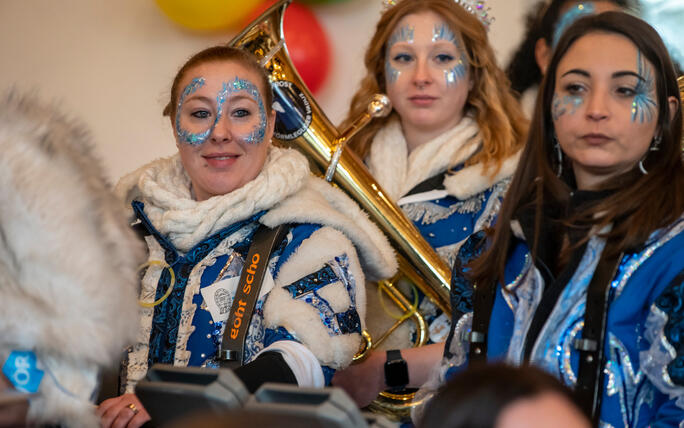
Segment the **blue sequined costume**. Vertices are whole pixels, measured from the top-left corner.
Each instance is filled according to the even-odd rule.
[[[611,283],[606,327],[604,380],[601,413],[601,427],[684,427],[684,216],[667,228],[655,232],[642,248],[632,253],[625,254]],[[497,290],[487,337],[488,360],[503,360],[519,365],[523,360],[525,340],[541,298],[544,286],[543,276],[533,263],[525,240],[516,236],[505,272],[506,286]],[[578,265],[550,313],[532,346],[529,359],[534,364],[555,375],[571,388],[577,383],[578,353],[572,342],[582,333],[587,288],[604,246],[603,240],[595,237],[589,241]],[[468,343],[464,340],[472,322],[472,285],[463,275],[461,270],[455,270],[452,285],[452,304],[456,320],[449,337],[439,377],[443,381],[467,364]],[[476,242],[484,238],[480,234],[470,238],[460,251],[458,257],[459,265],[463,266],[480,252]]]
[[[328,384],[336,369],[348,365],[360,345],[365,309],[364,276],[357,253],[370,257],[364,267],[369,276],[386,276],[396,268],[392,253],[384,237],[353,202],[321,180],[310,176],[306,159],[295,151],[272,148],[263,171],[257,178],[231,193],[199,202],[192,199],[189,185],[178,156],[157,161],[123,179],[118,189],[125,199],[131,199],[134,217],[145,232],[151,265],[142,279],[140,299],[145,302],[163,301],[152,307],[142,308],[138,341],[129,352],[124,371],[125,388],[129,393],[153,363],[164,363],[179,366],[217,366],[216,356],[248,250],[258,225],[287,225],[287,235],[271,254],[263,284],[247,333],[242,363],[253,361],[261,351],[281,352],[301,386],[320,386]],[[168,263],[174,274],[173,288],[167,299],[163,297],[171,285],[171,270],[156,262]]]

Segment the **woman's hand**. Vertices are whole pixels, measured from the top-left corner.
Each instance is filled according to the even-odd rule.
[[[100,418],[102,428],[138,428],[151,419],[149,415],[138,399],[135,394],[128,393],[120,396],[103,401],[98,407],[96,413]]]
[[[351,365],[345,369],[336,372],[332,380],[332,385],[344,389],[356,403],[360,407],[364,407],[371,403],[372,400],[376,398],[379,393],[385,389],[384,370],[384,364],[386,360],[386,356],[384,351],[372,351],[366,359],[359,363]]]

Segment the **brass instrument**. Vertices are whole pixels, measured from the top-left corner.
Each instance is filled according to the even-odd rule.
[[[254,54],[269,73],[274,93],[274,107],[277,112],[274,137],[279,145],[295,147],[305,154],[315,166],[325,173],[327,179],[346,191],[361,206],[386,234],[398,255],[400,273],[394,278],[382,281],[381,285],[395,304],[403,311],[408,311],[409,315],[396,322],[384,336],[372,340],[365,334],[367,344],[365,352],[371,347],[376,348],[406,317],[411,319],[417,324],[416,347],[425,344],[428,338],[426,322],[394,284],[399,277],[407,277],[444,312],[450,313],[449,290],[451,271],[396,204],[389,198],[365,167],[363,163],[353,152],[343,149],[346,142],[375,116],[389,113],[390,108],[382,97],[376,97],[369,106],[369,111],[357,120],[346,130],[339,132],[321,110],[306,87],[290,60],[283,34],[282,21],[285,10],[292,0],[281,0],[266,11],[232,40],[229,44]],[[406,406],[413,396],[383,393],[382,403],[376,402],[380,410],[385,409],[392,413],[403,411],[406,415]]]

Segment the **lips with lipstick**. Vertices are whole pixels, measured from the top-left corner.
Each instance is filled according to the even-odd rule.
[[[433,96],[427,95],[415,95],[408,98],[411,103],[416,106],[421,107],[428,107],[432,105],[438,98]]]
[[[584,141],[591,145],[601,145],[606,143],[612,140],[609,136],[601,133],[588,133],[581,137]]]
[[[234,164],[241,155],[233,153],[214,153],[202,155],[202,158],[204,158],[209,166],[216,168],[223,168],[228,167]]]

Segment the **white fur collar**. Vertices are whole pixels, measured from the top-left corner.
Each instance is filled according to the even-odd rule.
[[[170,240],[179,251],[186,252],[199,241],[231,224],[243,220],[260,211],[272,208],[275,204],[299,190],[309,175],[308,161],[302,155],[294,150],[272,147],[262,170],[256,178],[238,189],[226,195],[216,196],[200,202],[193,199],[190,187],[190,180],[182,165],[178,154],[173,156],[155,161],[122,178],[114,191],[128,204],[135,198],[145,203],[144,211],[156,229]]]
[[[478,125],[472,118],[465,116],[457,126],[428,142],[417,147],[412,153],[408,154],[408,150],[399,119],[394,119],[375,135],[367,161],[370,171],[391,198],[398,200],[419,183],[457,164],[464,162],[478,150],[481,144]],[[472,165],[446,177],[444,183],[447,193],[461,200],[466,199],[483,191],[500,181],[511,176],[515,170],[519,156],[519,152],[503,162],[499,172],[492,178],[484,172],[482,164]]]
[[[190,195],[190,182],[183,168],[178,155],[156,161],[122,178],[116,188],[117,195],[129,205],[132,200],[137,199],[145,203],[145,212],[159,232],[170,238],[179,251],[187,251],[197,242],[231,224],[244,219],[262,210],[269,210],[259,221],[270,227],[286,223],[314,223],[333,227],[343,232],[354,243],[369,278],[380,279],[390,277],[396,272],[397,264],[394,253],[385,237],[362,210],[346,194],[318,178],[311,176],[306,158],[295,150],[272,147],[263,170],[255,179],[236,191],[200,202],[195,201]]]
[[[444,171],[451,166],[462,162],[469,158],[480,146],[479,128],[473,119],[465,116],[457,126],[430,141],[420,145],[409,154],[407,144],[399,120],[395,119],[391,121],[377,133],[373,141],[367,161],[371,172],[391,198],[397,200],[422,181]]]

